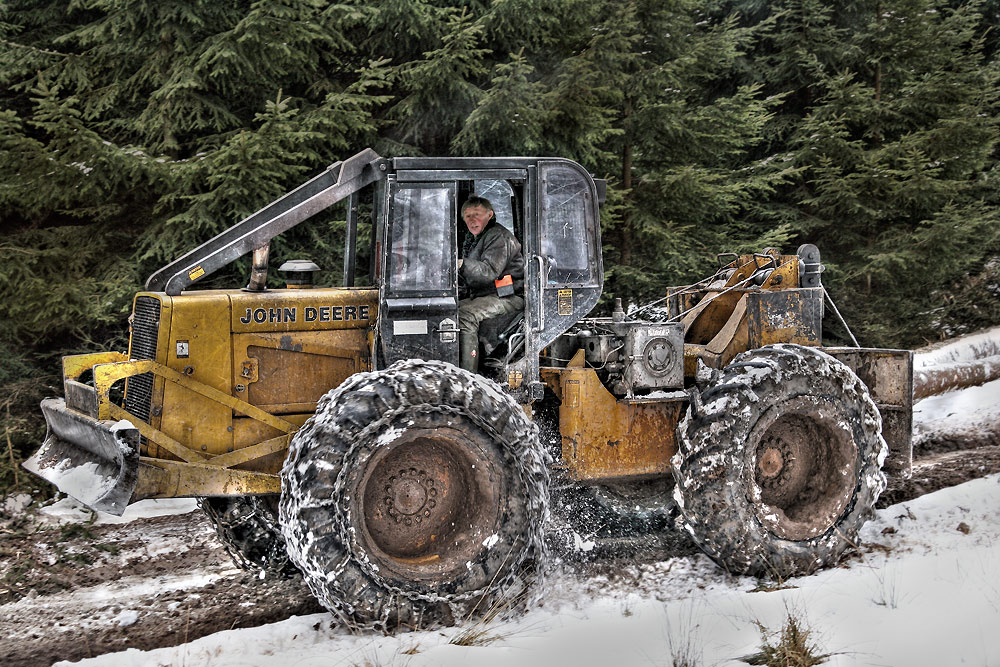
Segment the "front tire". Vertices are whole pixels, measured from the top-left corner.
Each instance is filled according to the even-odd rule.
[[[542,528],[548,510],[548,470],[535,427],[518,405],[489,381],[443,362],[400,361],[384,371],[354,375],[320,401],[317,412],[294,436],[282,473],[281,523],[290,556],[319,602],[351,625],[389,630],[399,626],[421,627],[457,622],[477,611],[481,613],[533,579],[544,556]]]
[[[674,493],[683,526],[706,553],[729,572],[780,579],[808,573],[836,562],[856,541],[861,526],[874,514],[875,502],[887,483],[881,468],[888,449],[881,433],[881,417],[864,384],[847,366],[819,350],[795,345],[776,345],[744,353],[725,368],[714,384],[694,394],[686,415],[678,427],[678,452],[671,461],[676,484]]]

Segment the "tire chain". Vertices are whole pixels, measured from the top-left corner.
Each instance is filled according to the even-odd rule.
[[[719,441],[727,436],[724,432],[689,440],[687,435],[689,428],[715,427],[716,421],[726,432],[736,416],[731,408],[720,411],[712,405],[717,397],[724,397],[727,392],[742,395],[746,405],[758,403],[758,389],[785,384],[787,376],[800,377],[805,375],[828,376],[843,388],[845,395],[851,398],[862,396],[865,407],[861,416],[868,429],[878,433],[881,429],[881,417],[865,386],[850,369],[820,350],[788,344],[770,346],[772,357],[761,357],[767,348],[748,351],[740,355],[722,371],[713,373],[709,381],[689,390],[689,408],[678,426],[679,449],[670,462],[676,478],[674,496],[681,513],[677,518],[677,527],[688,532],[708,555],[718,562],[731,548],[706,531],[699,537],[699,530],[692,526],[686,514],[684,492],[696,498],[694,504],[698,504],[702,486],[709,480],[724,476],[726,470],[733,462],[711,460],[727,448]],[[886,477],[880,469],[888,451],[883,440],[880,446],[873,454],[876,468],[864,485],[872,497],[861,518],[862,522],[874,515],[875,502],[886,486]],[[699,473],[680,480],[678,470],[690,465],[693,460],[700,469]],[[845,512],[852,512],[857,498],[852,499]],[[711,467],[704,467],[705,460],[711,461]],[[763,574],[774,576],[776,569]],[[700,516],[695,521],[704,523]],[[712,508],[719,512],[724,508]]]
[[[380,575],[368,558],[359,558],[355,550],[355,541],[344,510],[336,513],[337,529],[346,553],[339,566],[327,576],[339,576],[352,559],[367,576],[392,595],[433,604],[445,603],[455,619],[463,617],[458,604],[477,597],[486,598],[491,590],[505,590],[512,588],[526,588],[533,582],[520,580],[520,568],[532,553],[537,563],[534,579],[534,593],[524,597],[523,606],[530,606],[539,599],[543,583],[547,549],[544,539],[544,527],[548,522],[549,456],[541,447],[524,446],[526,442],[538,442],[537,425],[526,419],[527,428],[519,429],[510,440],[514,448],[508,452],[509,458],[529,461],[530,465],[517,466],[518,476],[527,493],[527,511],[529,516],[539,517],[517,562],[512,563],[504,576],[491,582],[488,586],[474,591],[444,595],[409,591],[393,585]],[[465,374],[452,365],[441,362],[406,360],[397,362],[383,372],[366,372],[353,375],[338,388],[331,401],[379,377],[388,381],[400,403],[399,407],[387,411],[379,418],[355,433],[347,433],[332,421],[325,424],[343,440],[354,442],[343,454],[343,461],[351,460],[364,445],[365,437],[387,426],[397,417],[407,412],[435,412],[465,416],[492,437],[499,437],[497,429],[485,418],[470,411],[468,401],[463,408],[424,403],[414,404],[407,402],[409,392],[397,376],[401,373],[433,369],[463,386],[468,376],[473,382],[482,383],[485,393],[500,397],[502,402],[509,402],[512,409],[522,410],[509,395],[485,383],[489,381],[479,376]],[[388,616],[392,609],[387,604],[381,619],[363,623],[350,619],[355,609],[344,600],[335,600],[338,616],[354,628],[388,630]],[[347,465],[339,471],[334,487],[333,502],[343,505],[349,474]],[[525,468],[531,468],[531,474],[525,474]]]
[[[214,526],[221,542],[236,566],[245,571],[261,571],[267,576],[285,578],[293,576],[299,572],[288,557],[284,538],[278,527],[277,516],[272,516],[268,508],[262,506],[263,501],[253,496],[219,499],[229,501],[230,507],[222,511],[211,503],[214,498],[198,498],[198,505]],[[253,560],[244,552],[244,545],[250,542],[268,542],[265,554],[260,563]]]

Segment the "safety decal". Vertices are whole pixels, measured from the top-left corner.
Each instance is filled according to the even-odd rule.
[[[558,315],[563,316],[573,315],[573,289],[558,289],[558,305],[557,309]]]

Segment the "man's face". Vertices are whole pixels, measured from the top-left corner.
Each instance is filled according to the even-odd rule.
[[[476,204],[465,209],[462,215],[467,227],[472,234],[478,236],[493,217],[493,212],[482,206]]]

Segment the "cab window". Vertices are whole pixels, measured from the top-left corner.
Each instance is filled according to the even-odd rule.
[[[426,187],[400,187],[393,195],[389,267],[389,286],[392,292],[435,292],[448,291],[451,287],[452,259],[455,252],[453,247],[452,220],[455,213],[455,191],[453,187]]]
[[[542,255],[548,259],[548,283],[563,284],[593,284],[596,252],[591,239],[596,237],[596,232],[593,228],[597,223],[593,198],[587,178],[571,166],[557,163],[546,165],[542,175],[540,237]]]
[[[496,221],[517,236],[514,225],[515,217],[513,209],[514,199],[514,192],[512,186],[505,180],[475,180],[474,185],[474,193],[478,196],[485,198],[490,201],[494,209]]]

